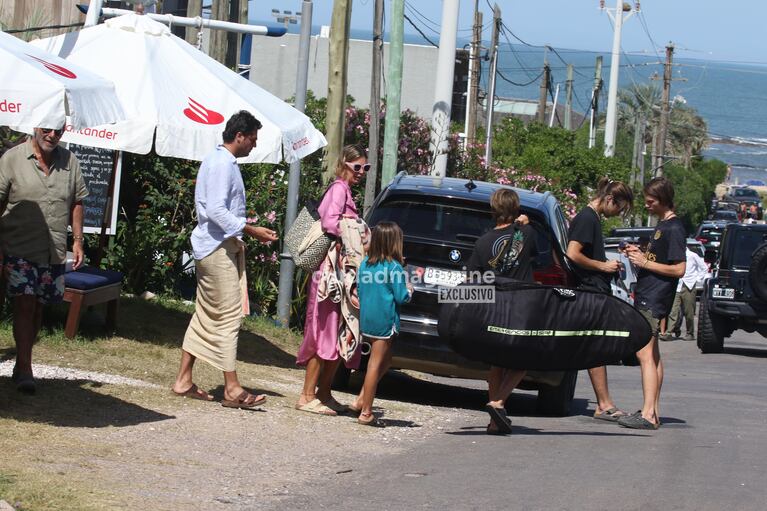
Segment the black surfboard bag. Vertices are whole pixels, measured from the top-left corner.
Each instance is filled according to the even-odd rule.
[[[495,287],[495,303],[445,303],[441,306],[438,329],[441,338],[447,340],[456,352],[470,359],[505,368],[537,370],[580,370],[618,362],[631,357],[650,341],[651,327],[637,310],[624,301],[602,293],[568,288],[561,288],[497,277],[494,284],[484,284]]]

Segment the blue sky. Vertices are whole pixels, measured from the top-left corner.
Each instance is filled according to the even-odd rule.
[[[654,54],[654,46],[661,55],[667,41],[674,41],[678,57],[767,64],[767,40],[764,36],[764,27],[767,20],[767,0],[646,0],[641,3],[641,16],[634,15],[624,26],[622,45],[625,52]],[[556,48],[610,51],[612,44],[612,29],[606,13],[599,11],[599,0],[498,0],[504,24],[520,38],[531,44],[548,44]],[[407,0],[405,12],[433,41],[437,42],[442,6],[442,0]],[[272,20],[271,9],[300,11],[302,2],[295,0],[250,0],[250,20],[265,22]],[[352,30],[371,30],[374,4],[374,0],[353,0]],[[460,0],[459,37],[469,38],[475,0]],[[313,4],[313,25],[330,24],[333,0],[315,0]],[[484,16],[484,39],[489,40],[492,11],[486,0],[479,0],[479,6]],[[405,21],[405,34],[417,35],[416,31]],[[385,13],[391,12],[391,0],[385,0]],[[607,0],[607,6],[615,6],[615,0]]]

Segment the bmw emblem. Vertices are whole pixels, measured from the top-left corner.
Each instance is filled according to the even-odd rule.
[[[450,260],[453,262],[459,262],[461,259],[461,254],[459,250],[455,250],[450,251],[449,256]]]

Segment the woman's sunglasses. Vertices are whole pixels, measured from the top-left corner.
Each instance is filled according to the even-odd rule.
[[[353,164],[349,162],[345,162],[345,164],[355,172],[359,173],[360,171],[368,172],[371,166],[370,164]]]

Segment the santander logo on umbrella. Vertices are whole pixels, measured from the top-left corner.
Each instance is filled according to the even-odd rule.
[[[216,111],[207,108],[198,102],[191,98],[188,98],[189,102],[189,107],[183,110],[183,112],[190,120],[203,124],[210,125],[221,124],[224,120],[224,116]]]
[[[46,68],[54,73],[69,79],[76,79],[77,75],[68,69],[62,66],[48,62],[44,60],[29,54],[26,55],[40,63]]]

